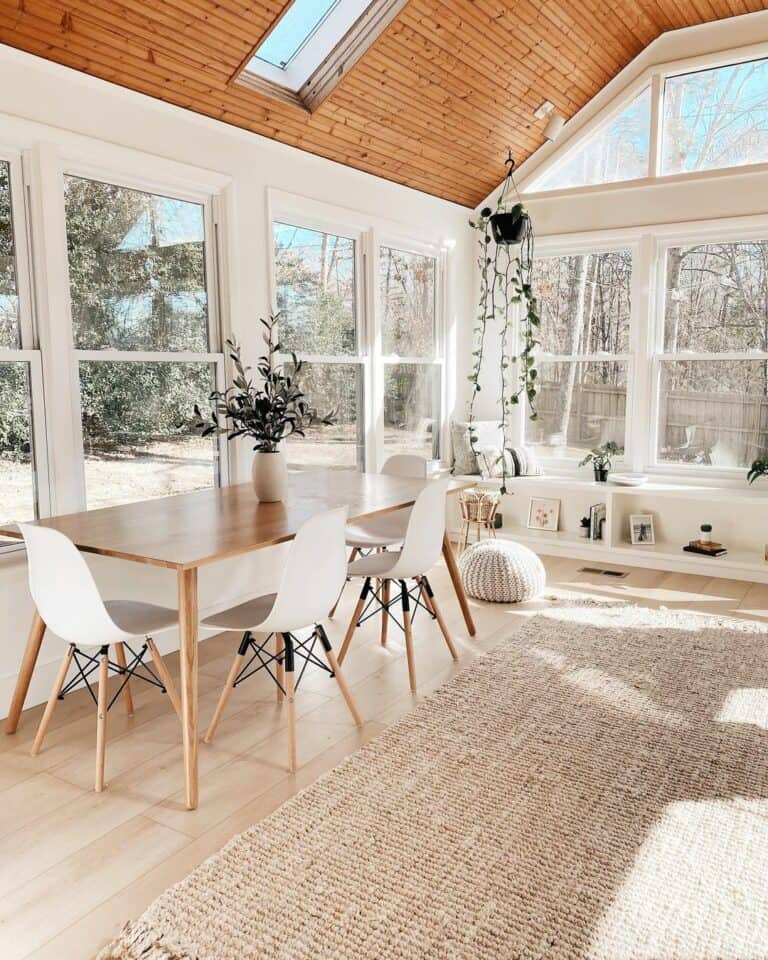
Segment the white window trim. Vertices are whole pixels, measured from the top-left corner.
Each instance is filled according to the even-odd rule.
[[[630,368],[628,376],[627,417],[627,443],[623,466],[632,471],[646,473],[656,479],[726,487],[743,487],[746,468],[727,468],[689,464],[678,464],[657,460],[660,360],[671,355],[662,353],[663,343],[666,251],[671,247],[699,242],[768,240],[768,213],[753,216],[646,225],[619,230],[596,231],[584,234],[559,234],[537,239],[536,254],[543,257],[572,255],[616,249],[631,249],[633,257],[630,323]],[[748,360],[767,359],[768,355],[757,352],[732,352],[727,354],[678,354],[681,359],[714,359],[718,357]],[[545,458],[544,464],[560,474],[582,476],[574,459]],[[523,437],[525,415],[521,407],[519,423]]]
[[[666,78],[768,58],[768,41],[649,65],[626,83],[624,87],[603,105],[599,106],[597,97],[565,125],[565,138],[557,141],[535,165],[527,161],[519,179],[519,190],[528,200],[585,194],[606,190],[620,190],[658,183],[700,181],[726,175],[768,172],[768,161],[764,162],[673,174],[661,174],[663,105],[664,86]],[[617,116],[650,84],[651,90],[651,124],[649,140],[649,168],[647,177],[601,184],[593,184],[544,190],[535,188],[536,183],[567,161],[569,157]]]
[[[358,329],[358,356],[336,358],[297,353],[299,359],[322,362],[360,363],[363,371],[363,394],[364,470],[377,473],[384,463],[383,386],[380,311],[378,303],[378,255],[382,245],[437,257],[439,280],[436,291],[436,334],[438,341],[435,360],[443,366],[439,431],[441,456],[444,463],[448,455],[448,417],[451,386],[448,382],[452,371],[447,318],[449,248],[414,230],[404,229],[401,224],[371,217],[349,209],[336,207],[315,199],[268,188],[265,239],[268,256],[269,303],[276,313],[276,286],[273,249],[273,222],[282,222],[356,240],[356,262]]]
[[[48,458],[46,403],[41,350],[37,330],[31,263],[32,252],[26,188],[21,151],[0,150],[0,161],[8,164],[10,185],[11,215],[14,245],[17,294],[19,305],[19,322],[20,342],[18,347],[0,349],[0,362],[19,362],[28,364],[32,453],[31,474],[34,509],[37,517],[48,517],[51,512],[51,482]],[[17,544],[0,546],[0,554],[23,549]]]

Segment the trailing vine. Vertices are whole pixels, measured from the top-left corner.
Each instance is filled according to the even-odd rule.
[[[530,419],[537,420],[536,401],[538,392],[535,353],[540,322],[531,282],[534,240],[530,218],[521,201],[513,179],[514,161],[510,154],[506,162],[508,170],[494,210],[490,207],[482,208],[478,219],[469,221],[471,227],[478,231],[480,280],[479,308],[474,329],[473,362],[468,379],[473,384],[468,410],[468,424],[470,444],[475,456],[477,437],[473,429],[475,401],[481,389],[480,376],[485,356],[489,323],[500,322],[500,357],[502,454],[502,493],[506,493],[506,462],[508,412],[522,401],[530,405]],[[510,333],[514,331],[515,317],[518,307],[522,307],[519,325],[519,341],[510,349]],[[517,200],[509,207],[513,192]]]

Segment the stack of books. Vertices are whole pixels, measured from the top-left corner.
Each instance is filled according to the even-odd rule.
[[[590,540],[599,540],[603,538],[603,530],[606,518],[606,503],[600,503],[590,507],[589,513],[590,527]]]
[[[727,549],[720,543],[709,541],[693,540],[683,547],[684,551],[706,556],[718,557],[727,554]]]

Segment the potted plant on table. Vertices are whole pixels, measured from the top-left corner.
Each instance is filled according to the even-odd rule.
[[[619,447],[615,442],[610,441],[593,449],[580,461],[579,466],[583,466],[592,462],[595,482],[606,482],[609,472],[612,467],[612,458],[623,453],[623,447]]]
[[[304,436],[305,427],[317,425],[332,425],[335,421],[335,411],[322,416],[308,406],[297,379],[303,365],[291,351],[293,374],[288,376],[277,357],[282,348],[275,336],[279,315],[271,316],[269,321],[259,320],[265,327],[264,341],[268,351],[257,360],[256,371],[259,379],[255,384],[250,376],[251,368],[242,363],[240,347],[234,339],[226,341],[235,374],[229,389],[211,392],[212,412],[204,417],[199,405],[195,405],[193,425],[203,437],[225,433],[228,440],[247,435],[255,440],[252,476],[254,489],[259,501],[272,502],[283,500],[285,493],[287,470],[281,443],[291,435]]]

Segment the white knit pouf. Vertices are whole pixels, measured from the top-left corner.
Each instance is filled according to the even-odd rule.
[[[462,583],[467,594],[478,599],[496,602],[520,602],[535,598],[544,590],[546,581],[544,567],[538,556],[530,549],[520,544],[509,541],[488,539],[475,544],[463,553],[459,562]]]

